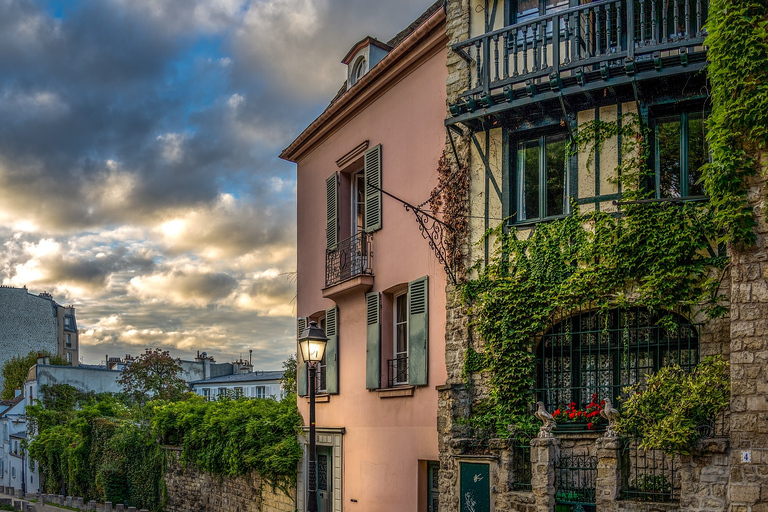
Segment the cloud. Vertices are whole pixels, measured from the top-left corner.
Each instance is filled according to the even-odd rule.
[[[143,301],[160,302],[168,302],[195,307],[205,307],[230,295],[234,290],[237,284],[236,279],[226,273],[210,272],[199,266],[189,266],[184,268],[174,269],[170,271],[132,278],[129,284],[129,292]]]
[[[423,12],[431,2],[354,0],[78,0],[48,3],[44,0],[0,0],[0,193],[0,283],[53,293],[57,302],[75,305],[82,334],[82,353],[87,363],[157,345],[189,359],[199,349],[229,361],[252,348],[260,369],[276,369],[294,348],[294,312],[296,249],[296,168],[276,156],[322,111],[345,79],[345,68],[339,62],[352,45],[369,34],[386,41]]]

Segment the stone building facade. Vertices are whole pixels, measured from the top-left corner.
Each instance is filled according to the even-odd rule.
[[[0,286],[0,368],[8,360],[16,356],[24,356],[33,351],[44,351],[61,356],[75,366],[79,365],[79,337],[74,306],[60,306],[50,294],[44,293],[37,295],[30,294],[26,288],[19,288]],[[0,386],[2,381],[0,375]]]
[[[584,152],[567,158],[560,188],[551,192],[546,165],[550,143],[575,133],[583,123],[596,119],[616,121],[630,111],[656,130],[651,146],[656,153],[656,199],[667,200],[658,161],[670,157],[658,148],[669,122],[678,125],[680,172],[687,184],[672,192],[679,203],[698,196],[694,165],[707,154],[694,150],[693,136],[708,108],[705,67],[707,49],[703,44],[707,2],[606,0],[595,4],[580,1],[448,0],[446,6],[449,45],[447,91],[449,139],[445,145],[454,162],[467,162],[470,178],[468,205],[469,230],[465,246],[468,263],[487,260],[492,240],[478,243],[486,231],[503,220],[525,237],[537,224],[570,214],[571,200],[584,212],[594,210],[620,213],[621,189],[611,173],[623,159],[618,138],[606,140],[590,170]],[[731,313],[714,321],[699,313],[683,318],[695,340],[695,361],[709,355],[721,355],[731,362],[731,407],[691,455],[666,456],[660,452],[639,450],[632,441],[607,437],[601,432],[558,431],[553,438],[534,438],[527,442],[494,439],[478,442],[463,422],[490,393],[487,373],[462,374],[467,350],[483,351],[483,342],[475,332],[454,286],[447,286],[446,335],[447,383],[439,387],[438,426],[440,449],[440,512],[541,511],[712,511],[755,512],[768,510],[768,319],[768,228],[762,208],[766,190],[765,181],[754,177],[748,197],[755,210],[758,245],[748,249],[727,248],[731,263],[720,285]],[[529,202],[524,152],[535,146],[539,161],[533,171],[546,193]],[[658,475],[667,475],[657,494],[637,491]],[[764,169],[768,168],[765,156],[755,152]],[[563,197],[563,204],[548,204],[552,197]],[[644,477],[643,468],[651,468],[654,476]]]

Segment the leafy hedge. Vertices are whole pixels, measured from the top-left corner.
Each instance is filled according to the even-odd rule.
[[[164,487],[163,482],[164,453],[162,443],[182,446],[182,459],[203,471],[222,476],[237,476],[257,471],[264,480],[286,491],[295,484],[296,468],[302,453],[296,435],[302,423],[293,395],[280,402],[269,399],[242,399],[207,402],[197,395],[187,394],[183,401],[175,402],[154,401],[144,407],[126,404],[126,396],[86,394],[64,384],[41,390],[44,401],[28,407],[27,412],[35,436],[28,445],[29,459],[38,465],[45,492],[60,493],[63,487],[67,494],[159,511],[163,506]]]
[[[297,410],[294,396],[290,396],[282,401],[241,399],[208,402],[197,396],[191,396],[185,401],[154,406],[151,422],[153,431],[164,443],[182,446],[182,460],[210,473],[225,476],[239,476],[256,470],[263,479],[284,490],[294,486],[296,482],[296,467],[303,454],[296,436],[303,422]]]

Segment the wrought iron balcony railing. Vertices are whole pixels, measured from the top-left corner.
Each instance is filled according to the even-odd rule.
[[[387,360],[388,370],[387,388],[391,388],[398,385],[403,385],[408,383],[408,356],[402,356],[395,359]]]
[[[706,35],[705,25],[710,0],[600,0],[557,11],[496,30],[454,45],[453,49],[468,62],[467,77],[470,88],[461,96],[465,99],[450,107],[453,116],[480,108],[490,107],[496,101],[512,102],[519,98],[531,97],[540,92],[558,91],[571,85],[584,85],[586,74],[593,72],[605,80],[613,74],[632,75],[646,68],[660,72],[662,67],[687,66],[690,60],[705,61],[705,51],[691,51],[702,46]]]
[[[351,237],[339,242],[335,249],[326,253],[326,263],[325,286],[328,287],[361,275],[372,275],[372,260],[373,256],[372,245],[372,237],[370,233],[359,232]]]

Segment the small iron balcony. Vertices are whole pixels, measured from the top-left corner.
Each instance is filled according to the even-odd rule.
[[[706,35],[705,25],[710,0],[600,0],[594,2],[549,13],[472,38],[452,46],[453,50],[467,61],[467,79],[470,87],[450,109],[453,117],[502,103],[513,105],[542,93],[558,93],[570,87],[583,87],[586,83],[621,76],[630,80],[646,71],[656,72],[695,63],[704,66],[706,55],[703,45]]]
[[[408,356],[402,356],[395,359],[391,359],[387,360],[388,372],[387,387],[390,388],[400,385],[408,384]]]
[[[361,275],[373,275],[372,268],[373,253],[372,248],[372,234],[360,232],[351,237],[339,242],[335,249],[326,253],[326,263],[325,284],[326,288]]]

